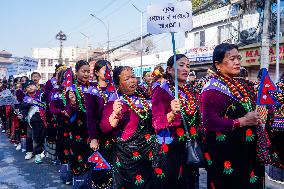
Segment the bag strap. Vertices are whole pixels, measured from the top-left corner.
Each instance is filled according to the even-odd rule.
[[[184,116],[182,112],[181,113],[182,118],[185,131],[186,135],[188,139],[191,138],[189,134],[187,123]],[[193,116],[194,116],[191,121],[191,122],[195,122],[196,117],[195,117],[197,112],[195,112]]]
[[[190,137],[189,138],[189,133],[186,121],[185,120],[183,113],[181,112],[182,119],[185,131],[186,135],[186,138],[189,139]]]

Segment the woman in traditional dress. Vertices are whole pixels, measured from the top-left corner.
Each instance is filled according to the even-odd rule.
[[[57,90],[54,92],[58,92],[58,84],[57,80],[59,76],[58,74],[61,70],[65,70],[66,68],[67,67],[61,64],[60,65],[56,65],[55,72],[52,78],[47,81],[44,88],[44,93],[46,97],[46,102],[47,106],[46,111],[47,129],[47,140],[49,147],[55,146],[56,142],[57,128],[53,126],[57,124],[53,118],[53,117],[50,112],[49,107],[51,100],[52,95],[50,95],[50,94],[52,90],[53,89],[57,87]]]
[[[109,86],[113,84],[106,80],[105,75],[106,72],[110,72],[111,65],[109,61],[105,60],[98,60],[94,66],[94,71],[93,71],[96,82],[89,88],[89,92],[86,96],[87,120],[88,131],[91,142],[89,147],[95,151],[99,150],[99,151],[106,160],[106,161],[110,162],[111,160],[110,156],[111,152],[112,141],[110,137],[102,133],[99,125],[101,121],[104,107],[107,103],[109,98],[113,91],[109,91]],[[110,188],[112,185],[112,174],[111,170],[97,170],[93,172],[92,179],[92,183],[93,187],[98,188]]]
[[[133,72],[132,68],[120,66],[113,70],[113,80],[118,90],[117,94],[113,94],[108,103],[104,109],[102,120],[100,126],[103,132],[113,136],[115,139],[113,145],[112,161],[114,168],[114,188],[121,189],[150,188],[154,188],[153,179],[153,171],[151,163],[153,156],[152,150],[155,140],[153,133],[151,115],[151,108],[150,101],[147,100],[141,92],[137,90],[137,80]]]
[[[264,166],[257,161],[257,135],[256,130],[260,117],[255,111],[255,105],[252,94],[248,92],[249,90],[242,86],[238,80],[234,79],[240,72],[240,62],[241,58],[237,46],[232,44],[224,43],[215,47],[213,54],[213,67],[216,73],[204,87],[201,96],[202,119],[206,133],[206,144],[205,157],[208,163],[207,174],[207,178],[208,188],[213,189],[237,189],[244,188],[257,189],[264,188]]]
[[[88,91],[89,83],[90,71],[90,67],[87,61],[81,60],[76,63],[75,69],[76,73],[76,81],[74,85],[70,87],[67,93],[66,106],[65,110],[70,117],[70,120],[68,126],[70,131],[69,134],[70,151],[69,149],[70,157],[70,164],[72,172],[74,176],[73,183],[73,189],[82,188],[86,189],[91,188],[90,175],[91,177],[91,166],[87,159],[91,156],[90,142],[87,125],[86,103],[85,95]]]
[[[20,135],[21,141],[21,148],[22,152],[26,152],[27,148],[27,122],[22,119],[20,119],[19,122]],[[19,90],[16,92],[17,100],[18,100],[20,104],[22,104],[25,94],[25,88],[24,90],[23,86],[29,78],[26,76],[22,76],[21,79],[21,90]]]
[[[153,94],[155,89],[156,89],[157,86],[159,86],[165,82],[166,82],[165,73],[164,68],[161,66],[159,65],[155,67],[153,72],[152,73],[152,78],[153,78],[152,82],[152,86],[151,93]]]
[[[72,180],[72,174],[70,169],[69,160],[70,156],[69,135],[69,127],[68,125],[70,117],[65,110],[67,94],[66,96],[66,88],[62,84],[64,80],[64,75],[66,71],[66,67],[61,67],[61,69],[56,73],[57,77],[56,79],[57,83],[54,87],[50,92],[50,98],[49,96],[50,101],[49,108],[51,116],[51,123],[53,123],[52,128],[53,126],[56,130],[56,154],[61,164],[60,173],[60,177],[65,183],[66,184],[70,184]]]
[[[153,80],[152,73],[149,71],[144,71],[143,74],[143,81],[139,84],[139,88],[140,86],[142,90],[149,96],[151,96],[152,80]]]
[[[158,179],[157,182],[158,188],[190,188],[194,189],[199,187],[199,181],[198,183],[199,173],[198,168],[191,167],[186,164],[186,145],[187,131],[189,131],[189,137],[196,139],[198,139],[199,135],[198,131],[199,127],[199,113],[195,96],[191,86],[186,82],[190,69],[190,63],[187,57],[181,53],[176,55],[178,73],[177,77],[178,81],[178,99],[174,99],[175,90],[174,83],[174,56],[170,57],[167,63],[167,69],[168,81],[159,86],[157,86],[153,94],[152,101],[153,99],[153,126],[156,131],[160,146],[159,159],[159,165],[155,170]]]
[[[12,105],[5,105],[6,119],[6,134],[10,140],[10,142],[14,143],[13,142],[11,136],[13,137],[12,126],[12,120],[13,110]],[[15,89],[13,76],[11,77],[10,75],[7,85],[7,89],[10,90],[11,94],[14,95]],[[14,144],[15,146],[17,145],[15,144]]]
[[[17,145],[16,150],[21,150],[21,133],[20,120],[18,119],[20,104],[17,104],[13,106],[14,111],[13,112],[13,126],[15,130],[14,133],[15,133],[14,138],[15,142]],[[22,89],[22,87],[21,78],[19,77],[15,79],[15,95],[18,102],[21,103],[23,100],[25,95]]]
[[[278,182],[284,183],[284,150],[283,146],[284,142],[284,73],[283,73],[280,78],[278,82],[276,84],[278,88],[278,91],[275,91],[273,94],[275,98],[279,103],[269,110],[268,119],[268,124],[266,125],[270,126],[270,128],[268,133],[270,137],[271,142],[273,149],[276,152],[272,155],[275,157],[273,164],[269,166],[268,179],[271,180]]]

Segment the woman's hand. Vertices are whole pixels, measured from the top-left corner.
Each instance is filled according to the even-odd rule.
[[[177,99],[175,99],[171,101],[171,111],[175,116],[180,110],[180,101]]]
[[[118,99],[114,101],[113,107],[113,111],[115,115],[115,116],[120,117],[122,113],[121,114],[122,108],[122,101],[121,103],[120,99]]]
[[[95,151],[97,151],[99,148],[99,141],[96,139],[92,139],[90,144],[90,148],[94,150]]]
[[[18,114],[17,117],[17,118],[21,120],[22,118],[23,120],[23,115],[22,114]]]
[[[177,99],[175,99],[171,101],[171,112],[168,113],[167,116],[168,123],[172,123],[174,120],[175,116],[180,110],[180,101]]]
[[[122,102],[118,99],[114,101],[113,107],[113,111],[109,118],[109,121],[112,127],[115,128],[118,124],[119,121],[122,117]]]
[[[72,105],[74,105],[76,102],[76,97],[74,92],[72,91],[70,91],[69,94],[69,98]]]
[[[254,126],[258,125],[259,121],[260,123],[260,118],[259,113],[255,112],[251,112],[247,113],[244,117],[239,118],[240,124],[241,127],[246,126]]]
[[[60,112],[62,113],[61,114],[67,117],[70,117],[66,111],[64,110]]]

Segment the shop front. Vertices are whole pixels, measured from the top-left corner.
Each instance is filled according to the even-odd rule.
[[[250,45],[239,48],[240,53],[242,57],[242,60],[241,65],[246,68],[248,72],[249,80],[255,81],[259,72],[261,63],[261,51],[260,44],[253,44],[251,45]],[[269,55],[269,73],[272,80],[275,80],[276,64],[276,50],[275,46],[271,47],[270,46]],[[280,76],[284,71],[284,40],[280,45],[279,51],[279,55],[280,71],[279,70]]]

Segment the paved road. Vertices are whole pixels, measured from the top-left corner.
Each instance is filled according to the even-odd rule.
[[[43,164],[37,165],[31,160],[24,160],[24,153],[15,150],[15,147],[9,143],[7,138],[4,134],[0,133],[0,189],[60,189],[71,189],[71,187],[67,186],[60,181],[58,175],[58,166],[51,164],[46,158]]]
[[[50,163],[46,157],[43,164],[39,165],[34,164],[33,160],[24,160],[24,153],[15,150],[15,147],[11,144],[9,142],[7,138],[4,134],[0,133],[0,189],[71,189],[71,187],[61,183],[58,172],[59,167]],[[206,171],[200,170],[201,175],[200,178],[200,189],[206,189]],[[267,189],[284,189],[284,185],[281,185],[267,180]]]

